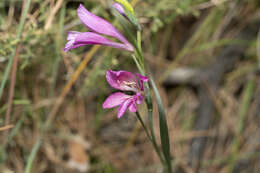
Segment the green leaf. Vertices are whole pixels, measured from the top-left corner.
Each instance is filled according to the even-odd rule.
[[[125,10],[125,14],[130,21],[137,29],[137,30],[141,30],[141,27],[138,20],[135,16],[136,15],[134,15],[126,9]]]
[[[160,159],[161,162],[164,166],[165,162],[163,158],[160,150],[155,138],[153,122],[153,108],[152,97],[148,83],[146,83],[144,84],[145,88],[145,95],[146,95],[145,99],[148,111],[148,122],[150,133],[150,135],[147,134],[148,138],[150,139],[157,154]],[[137,59],[133,54],[132,56],[138,68],[140,73],[143,75],[145,75],[144,71],[141,66]],[[145,123],[140,122],[143,124]]]
[[[148,112],[148,123],[150,131],[151,139],[152,139],[152,143],[158,156],[159,156],[161,163],[164,164],[165,162],[165,161],[162,156],[161,153],[161,152],[156,141],[154,132],[153,117],[153,108],[152,97],[150,91],[149,86],[146,82],[144,85],[145,85],[146,91],[146,101]]]
[[[163,154],[165,158],[167,169],[168,172],[171,173],[172,171],[171,161],[170,152],[170,142],[168,132],[168,128],[165,111],[164,112],[164,107],[162,103],[160,95],[154,81],[153,80],[151,76],[150,79],[152,85],[153,91],[154,89],[155,96],[157,103],[159,114],[159,119],[160,135],[162,148]]]
[[[131,27],[125,18],[119,13],[115,10],[112,10],[112,13],[115,15],[123,29],[125,31],[125,35],[126,35],[129,42],[137,49],[137,43],[134,32],[132,31],[134,30],[133,27]]]
[[[4,74],[0,87],[0,98],[2,97],[3,91],[10,72],[13,61],[17,47],[18,44],[17,44],[12,51],[12,52],[11,56],[9,60],[6,68]],[[22,16],[19,24],[18,29],[16,36],[16,39],[19,43],[21,38],[22,32],[24,27],[27,14],[28,13],[31,2],[31,0],[27,0],[26,2],[25,0],[25,4],[24,13],[23,11]]]

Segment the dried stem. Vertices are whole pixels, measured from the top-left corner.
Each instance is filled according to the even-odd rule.
[[[9,94],[8,98],[7,109],[5,117],[5,125],[9,124],[10,120],[10,117],[12,106],[14,94],[14,90],[16,81],[16,75],[18,62],[18,58],[21,47],[21,44],[17,44],[19,45],[17,46],[12,67],[11,76],[11,80]],[[8,132],[9,131],[5,131],[4,136],[4,140],[3,145],[5,146],[8,140],[7,138]]]

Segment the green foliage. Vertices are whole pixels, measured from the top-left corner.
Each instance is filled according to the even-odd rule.
[[[162,0],[158,1],[150,1],[149,5],[147,4],[146,3],[147,7],[143,9],[143,7],[141,13],[145,13],[143,15],[152,19],[152,25],[151,27],[153,32],[157,32],[158,30],[171,22],[173,22],[177,16],[183,16],[192,15],[197,16],[199,15],[199,11],[194,8],[195,6],[199,4],[208,1],[206,0]],[[152,10],[149,9],[153,8],[152,9]]]

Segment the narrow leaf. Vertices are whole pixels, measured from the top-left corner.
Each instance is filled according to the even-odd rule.
[[[162,149],[166,162],[167,168],[169,173],[173,172],[172,171],[171,163],[170,150],[170,142],[168,132],[168,127],[167,123],[166,116],[160,95],[156,86],[155,83],[151,77],[149,78],[150,80],[152,85],[153,91],[154,89],[155,96],[157,103],[159,114],[159,120],[160,134]]]

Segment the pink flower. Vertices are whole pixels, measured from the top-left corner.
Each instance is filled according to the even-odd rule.
[[[65,46],[64,51],[68,51],[71,49],[79,47],[86,45],[96,44],[101,45],[108,46],[116,48],[124,49],[129,51],[133,51],[134,50],[132,45],[127,40],[113,25],[104,19],[100,17],[95,15],[84,8],[84,6],[80,4],[79,8],[78,6],[77,12],[78,16],[81,21],[91,32],[85,32],[69,31],[68,34],[67,38],[68,42]],[[103,35],[112,37],[120,41],[121,42],[116,42],[104,37]]]
[[[144,90],[143,82],[148,82],[148,77],[140,75],[141,74],[136,74],[136,76],[130,72],[124,71],[116,71],[108,70],[106,73],[106,77],[107,81],[113,88],[118,89],[122,91],[133,91],[135,95],[131,95],[125,94],[121,92],[117,92],[112,94],[107,98],[103,104],[103,108],[105,109],[107,108],[111,108],[119,106],[117,117],[119,118],[123,116],[123,115],[128,108],[130,112],[136,112],[137,110],[137,104],[141,104],[143,99],[143,95],[142,94]]]

